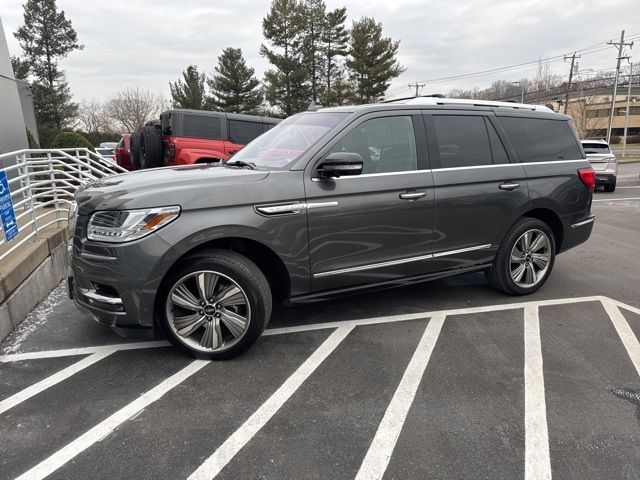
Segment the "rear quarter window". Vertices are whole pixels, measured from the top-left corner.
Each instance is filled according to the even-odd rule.
[[[498,118],[511,141],[520,162],[537,162],[561,160],[574,160],[583,158],[581,149],[568,121],[537,118],[509,117],[505,116]]]
[[[217,116],[202,115],[184,114],[183,121],[182,130],[178,135],[179,136],[209,139],[221,139],[221,118]]]
[[[244,145],[249,143],[263,133],[263,127],[261,122],[254,122],[234,120],[229,120],[228,124],[229,128],[229,141],[238,144]]]

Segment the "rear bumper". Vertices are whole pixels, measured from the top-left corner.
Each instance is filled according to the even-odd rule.
[[[562,244],[561,252],[562,252],[588,241],[592,231],[596,215],[590,214],[588,216],[574,221],[565,227],[564,238]]]
[[[615,173],[605,172],[607,171],[599,172],[596,171],[596,185],[606,185],[611,184],[616,182],[617,175]]]

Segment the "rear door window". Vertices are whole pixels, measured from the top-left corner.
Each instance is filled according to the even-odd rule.
[[[203,115],[185,114],[183,117],[182,134],[178,136],[209,139],[221,139],[221,117],[210,115]]]
[[[433,115],[433,121],[436,134],[440,160],[439,168],[451,168],[473,166],[489,165],[493,163],[485,119],[481,116],[449,115]]]
[[[229,141],[236,144],[245,145],[263,133],[262,122],[254,122],[234,120],[229,120],[228,124],[229,128]]]
[[[537,162],[563,160],[573,160],[583,158],[581,151],[576,138],[567,121],[536,118],[501,116],[499,120],[509,137],[518,157],[521,162]]]

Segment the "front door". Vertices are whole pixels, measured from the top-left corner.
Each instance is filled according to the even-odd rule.
[[[429,271],[434,227],[434,209],[433,178],[429,168],[423,120],[419,112],[384,112],[366,115],[355,121],[352,127],[330,142],[310,164],[305,173],[307,204],[310,263],[312,278],[311,290],[315,292],[329,289],[344,288],[366,283],[391,281],[406,276],[425,274]],[[320,161],[332,152],[356,152],[363,158],[363,174],[326,180],[317,178],[316,170]]]

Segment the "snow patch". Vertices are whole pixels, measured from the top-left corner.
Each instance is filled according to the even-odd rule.
[[[2,350],[4,354],[18,353],[22,345],[31,333],[35,332],[39,326],[46,322],[56,307],[64,301],[67,296],[67,291],[66,282],[63,281],[50,293],[48,297],[35,307],[6,339]]]

